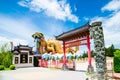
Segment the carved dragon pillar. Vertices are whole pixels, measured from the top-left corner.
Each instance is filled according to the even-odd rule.
[[[92,23],[92,24],[90,28],[90,36],[94,41],[95,54],[94,58],[95,57],[96,68],[97,74],[97,80],[104,80],[107,78],[105,77],[106,71],[106,60],[105,51],[104,38],[103,29],[101,25],[102,25],[102,22],[96,22]]]

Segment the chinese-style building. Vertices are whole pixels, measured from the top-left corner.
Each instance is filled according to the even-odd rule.
[[[12,51],[14,54],[13,63],[17,68],[20,67],[32,67],[33,65],[34,52],[32,51],[32,47],[30,47],[27,45],[18,45],[17,47],[16,45]]]

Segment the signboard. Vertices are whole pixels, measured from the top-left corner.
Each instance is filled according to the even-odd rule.
[[[81,45],[87,45],[87,40],[88,39],[84,38],[83,39],[71,41],[70,42],[66,42],[65,45],[66,49],[68,47],[73,47]]]

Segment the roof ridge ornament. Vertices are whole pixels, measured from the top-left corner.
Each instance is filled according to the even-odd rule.
[[[101,26],[102,24],[102,22],[100,21],[98,21],[91,24],[92,27],[98,26]]]

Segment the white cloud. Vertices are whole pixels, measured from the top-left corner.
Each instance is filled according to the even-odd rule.
[[[111,11],[115,11],[120,10],[120,0],[113,0],[111,1],[107,4],[100,10],[104,11],[106,10]]]
[[[119,29],[120,25],[120,11],[119,11],[115,13],[107,20],[105,25],[108,27],[114,28],[112,30],[114,29],[115,30]]]
[[[100,21],[104,22],[106,19],[106,17],[102,17],[96,16],[92,18],[90,24],[96,21]]]
[[[74,11],[77,11],[77,9],[74,5]]]
[[[107,4],[106,3],[106,7],[105,5],[101,10],[110,10],[108,11],[113,10],[113,12],[107,16],[103,17],[99,17],[99,16],[93,18],[92,21],[93,22],[98,21],[102,21],[103,23],[104,34],[105,42],[106,47],[111,46],[109,45],[113,44],[117,47],[120,47],[120,37],[119,39],[120,35],[120,0],[113,0]],[[116,5],[114,8],[113,5]]]
[[[92,22],[98,21],[102,21],[103,24],[102,24],[104,32],[105,46],[108,47],[112,44],[114,44],[117,48],[120,44],[120,37],[119,39],[120,31],[119,33],[120,30],[119,25],[120,23],[119,20],[115,19],[114,19],[112,23],[111,18],[112,20],[115,16],[115,15],[109,18],[103,17],[99,17],[93,18],[93,21]],[[119,22],[119,23],[119,24],[116,24],[117,23]],[[96,19],[96,20],[95,21],[95,19]],[[116,21],[117,22],[115,22],[115,21]]]
[[[1,31],[0,38],[0,42],[8,42],[13,41],[15,45],[19,44],[19,43],[24,45],[29,44],[27,45],[32,45],[32,46],[34,45],[34,41],[32,37],[31,36],[33,33],[38,32],[42,32],[44,35],[46,40],[51,39],[60,34],[64,31],[67,30],[65,26],[61,23],[57,21],[47,21],[47,20],[42,23],[43,24],[39,26],[39,27],[35,25],[34,24],[30,19],[26,18],[15,18],[5,15],[1,15],[0,13],[0,33]]]
[[[69,29],[63,25],[64,24],[57,22],[51,21],[49,22],[45,22],[44,26],[45,26],[43,31],[42,29],[42,33],[44,34],[46,40],[55,38],[55,36],[56,36]]]
[[[0,15],[0,33],[1,31],[0,38],[0,43],[4,43],[8,42],[8,43],[12,41],[12,43],[13,41],[15,45],[20,44],[18,43],[25,45],[30,44],[28,45],[33,45],[33,43],[34,45],[33,40],[31,36],[35,31],[36,33],[36,29],[37,30],[35,25],[28,19],[22,18],[15,18],[5,15]]]
[[[17,3],[20,4],[18,5],[25,7],[30,8],[30,10],[34,11],[40,13],[38,12],[43,12],[48,16],[53,17],[60,20],[67,21],[65,20],[70,20],[70,21],[78,23],[78,17],[76,15],[72,14],[72,11],[70,6],[67,2],[66,4],[66,0],[43,0],[45,1],[39,0],[30,0],[32,1],[27,0],[23,0]]]
[[[11,34],[15,35],[17,38],[17,36],[21,37],[25,39],[31,39],[31,36],[34,32],[36,27],[30,20],[23,18],[18,18],[20,19],[16,18],[15,20],[15,18],[4,15],[0,15],[0,30],[4,30],[5,32],[9,32]],[[7,33],[5,34],[3,35],[10,35]]]
[[[26,40],[17,38],[12,39],[14,38],[9,38],[1,36],[0,37],[0,45],[5,44],[3,43],[8,43],[13,42],[14,46],[16,46],[20,44],[27,45],[30,43]]]
[[[82,18],[86,21],[87,21],[91,20],[87,17],[84,17]]]

